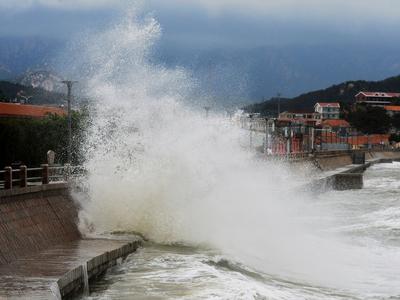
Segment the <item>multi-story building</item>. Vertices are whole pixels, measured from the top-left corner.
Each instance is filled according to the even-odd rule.
[[[321,116],[319,113],[311,112],[303,113],[305,112],[288,112],[286,111],[279,114],[278,121],[283,122],[288,122],[300,124],[305,125],[316,125],[321,120]]]
[[[363,104],[379,106],[384,106],[392,104],[394,100],[400,100],[400,93],[378,92],[368,92],[362,91],[355,95],[356,103],[359,104]]]
[[[340,104],[335,102],[336,103],[331,103],[317,102],[314,107],[315,112],[320,114],[321,115],[321,119],[325,120],[326,119],[339,119],[340,117]]]

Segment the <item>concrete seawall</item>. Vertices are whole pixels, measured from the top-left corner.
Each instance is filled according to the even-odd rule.
[[[69,195],[68,186],[64,183],[59,183],[0,191],[0,299],[62,299],[89,289],[89,281],[93,280],[102,274],[111,266],[115,265],[119,259],[125,257],[136,250],[140,245],[140,241],[133,239],[83,239],[77,227],[77,215],[78,209]]]
[[[373,164],[382,163],[386,163],[398,160],[400,160],[400,152],[365,152],[365,162],[360,164],[352,164],[352,160],[351,153],[346,152],[340,153],[334,158],[334,153],[326,157],[323,156],[315,158],[318,166],[321,170],[325,171],[320,179],[314,180],[311,184],[307,185],[307,188],[317,192],[322,192],[331,189],[337,190],[360,189],[363,187],[363,172]]]
[[[44,185],[0,191],[0,264],[9,263],[21,257],[50,247],[59,244],[79,239],[81,236],[76,226],[77,218],[77,210],[72,200],[69,196],[66,184],[63,183],[59,184]]]
[[[325,153],[316,153],[314,158],[314,162],[317,166],[319,168],[324,171],[332,170],[347,166],[353,164],[352,157],[353,151],[332,151]],[[398,151],[392,152],[394,151],[365,151],[365,160],[386,159],[400,159],[400,152]]]

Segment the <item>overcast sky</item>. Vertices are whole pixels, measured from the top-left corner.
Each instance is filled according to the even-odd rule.
[[[163,29],[163,41],[190,47],[253,47],[263,45],[295,44],[300,45],[316,44],[379,43],[399,44],[400,12],[400,0],[394,0],[146,0],[135,1],[113,0],[0,0],[0,36],[41,36],[65,39],[78,32],[100,28],[116,20],[129,7],[139,7],[142,14],[152,14],[158,19]]]

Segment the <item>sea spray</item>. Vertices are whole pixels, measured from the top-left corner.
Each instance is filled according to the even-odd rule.
[[[196,109],[193,89],[197,88],[192,77],[182,68],[169,69],[151,62],[151,48],[160,36],[160,25],[152,18],[138,19],[130,14],[119,24],[113,25],[107,31],[92,35],[85,42],[79,52],[80,57],[85,59],[87,81],[85,87],[95,101],[92,108],[93,120],[88,134],[85,166],[88,171],[89,201],[82,201],[83,212],[80,216],[87,216],[98,233],[118,230],[139,232],[156,243],[180,243],[218,248],[224,254],[264,272],[298,280],[305,284],[311,282],[323,285],[349,289],[368,286],[374,271],[368,263],[371,257],[366,251],[339,241],[338,237],[324,230],[329,226],[322,216],[330,212],[314,208],[309,195],[299,193],[296,188],[301,180],[280,163],[269,163],[259,159],[242,144],[249,135],[222,116],[213,114],[206,118],[202,108]]]

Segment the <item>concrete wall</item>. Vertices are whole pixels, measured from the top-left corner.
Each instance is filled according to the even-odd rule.
[[[400,159],[400,151],[380,151],[372,152],[372,151],[366,153],[366,159],[370,160],[371,159]]]
[[[327,153],[316,153],[314,160],[317,166],[323,171],[332,170],[346,166],[352,164],[352,151],[332,151]],[[386,151],[366,151],[365,158],[366,160],[379,159],[400,159],[400,152]]]
[[[54,245],[78,239],[81,237],[76,225],[77,215],[77,210],[71,198],[70,198],[66,184],[51,184],[24,188],[16,188],[12,190],[4,190],[0,191],[0,264],[4,264],[9,263],[19,258],[44,249]]]
[[[352,164],[352,160],[351,153],[350,151],[332,151],[331,153],[327,154],[321,154],[317,153],[315,157],[315,161],[317,165],[320,169],[325,171],[330,170],[336,169],[347,165]]]

